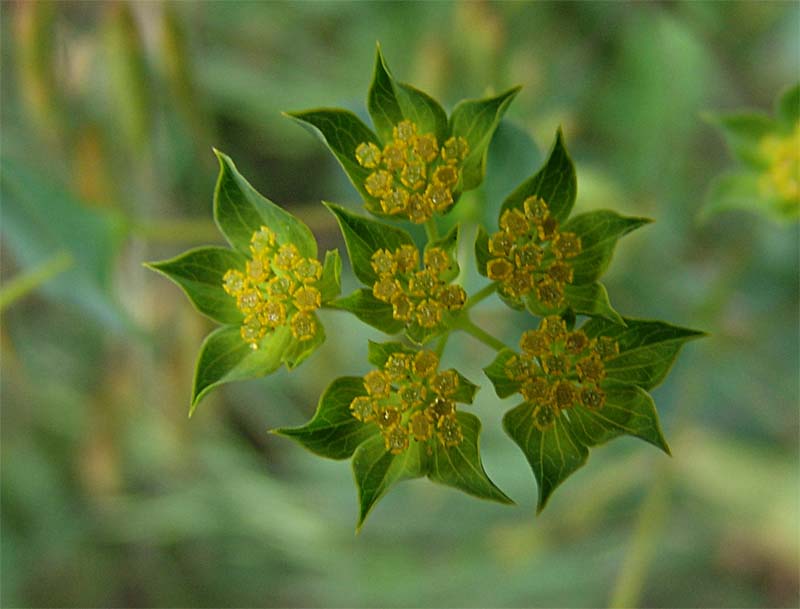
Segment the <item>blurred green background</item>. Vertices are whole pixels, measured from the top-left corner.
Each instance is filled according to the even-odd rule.
[[[695,219],[710,180],[732,163],[719,134],[701,118],[702,113],[753,107],[769,111],[777,92],[800,77],[800,5],[791,2],[529,3],[2,2],[2,335],[2,606],[497,606],[796,607],[798,594],[798,231],[752,215],[730,212],[700,225]],[[468,338],[453,340],[444,357],[484,387],[473,409],[484,419],[483,454],[488,473],[520,504],[513,508],[485,503],[425,481],[404,482],[380,503],[361,534],[355,537],[356,497],[348,464],[321,460],[266,429],[306,421],[323,389],[334,376],[366,373],[366,339],[381,336],[342,314],[324,313],[330,340],[302,369],[217,390],[187,419],[194,356],[212,324],[196,313],[176,287],[142,267],[142,261],[169,257],[195,245],[221,241],[210,218],[216,168],[210,146],[226,151],[259,190],[309,223],[324,247],[343,247],[333,221],[318,202],[323,198],[358,207],[357,195],[321,144],[279,113],[318,105],[345,106],[362,114],[378,39],[396,76],[429,91],[448,105],[521,83],[524,87],[493,142],[486,185],[459,207],[463,218],[493,222],[502,196],[537,167],[560,123],[578,166],[580,211],[603,206],[657,220],[622,241],[606,281],[619,311],[706,330],[712,336],[686,347],[669,379],[654,392],[674,458],[628,437],[594,450],[588,464],[561,488],[542,515],[535,517],[535,482],[522,455],[500,430],[500,418],[515,402],[500,403],[480,369],[493,354]],[[531,321],[490,300],[477,311],[480,322],[512,342]],[[482,284],[471,268],[463,279],[471,292]],[[356,286],[346,262],[345,293]]]

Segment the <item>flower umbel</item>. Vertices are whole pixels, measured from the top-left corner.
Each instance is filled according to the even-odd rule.
[[[765,196],[777,195],[780,199],[791,202],[800,208],[800,123],[798,123],[791,134],[781,136],[774,133],[763,138],[760,144],[760,151],[769,164],[759,180],[759,185]]]

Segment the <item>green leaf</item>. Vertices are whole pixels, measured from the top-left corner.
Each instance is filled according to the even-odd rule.
[[[361,443],[378,433],[378,428],[373,424],[364,424],[353,417],[349,408],[351,402],[356,397],[366,395],[362,377],[341,377],[334,380],[321,396],[317,409],[311,421],[300,427],[274,429],[273,433],[291,438],[312,452],[323,457],[340,460],[350,458]]]
[[[443,250],[448,256],[451,262],[449,268],[438,277],[443,281],[449,282],[456,278],[459,274],[460,270],[457,259],[458,255],[458,247],[460,239],[460,224],[454,226],[442,237],[429,243],[424,247],[427,252],[430,248],[437,247]]]
[[[321,279],[317,285],[321,295],[321,302],[324,304],[328,303],[339,296],[341,292],[341,273],[342,263],[338,250],[326,251]]]
[[[456,371],[458,375],[459,381],[458,387],[453,395],[453,399],[458,402],[466,404],[472,404],[474,400],[474,396],[480,388],[479,386],[474,384],[460,373]]]
[[[214,247],[202,247],[190,250],[172,259],[145,265],[162,274],[181,287],[197,310],[218,322],[224,324],[235,324],[241,322],[243,316],[236,306],[236,300],[223,290],[223,277],[228,269],[245,270],[245,259],[240,253],[226,248]]]
[[[599,282],[594,282],[580,285],[566,285],[564,292],[566,301],[575,313],[592,317],[599,316],[617,324],[624,325],[623,319],[610,303],[605,286]]]
[[[787,127],[791,128],[795,127],[800,118],[800,83],[798,83],[788,89],[780,96],[776,113],[778,117]]]
[[[355,149],[362,143],[374,143],[380,147],[380,142],[375,134],[353,113],[339,109],[319,109],[286,114],[305,126],[310,126],[321,138],[337,159],[355,188],[362,196],[371,211],[380,211],[380,203],[365,190],[364,183],[372,171],[359,165],[355,156]]]
[[[481,226],[479,226],[476,236],[476,240],[474,246],[475,259],[478,272],[483,276],[487,276],[487,264],[492,258],[488,246],[489,236],[485,229]]]
[[[403,120],[410,120],[417,125],[419,133],[434,133],[439,141],[443,142],[449,132],[446,113],[434,99],[425,93],[409,85],[394,80],[378,46],[376,54],[376,61],[373,79],[368,96],[368,110],[380,138],[385,142],[392,140],[392,130],[395,125]]]
[[[431,328],[423,327],[414,321],[407,325],[405,333],[406,337],[416,345],[423,346],[438,336],[449,327],[448,324],[449,314],[445,313],[441,321],[438,325]]]
[[[413,441],[404,454],[394,455],[386,450],[382,436],[377,435],[368,439],[358,446],[353,457],[352,465],[359,496],[360,512],[357,527],[357,531],[361,528],[366,518],[379,499],[383,497],[390,488],[402,480],[424,476],[425,462],[422,452],[422,444]]]
[[[323,344],[326,338],[325,330],[316,313],[312,313],[317,325],[317,331],[311,339],[304,341],[298,341],[293,339],[283,356],[283,361],[286,363],[287,369],[291,370],[297,367],[311,355],[317,348]]]
[[[506,413],[503,419],[504,430],[521,449],[532,469],[538,484],[538,496],[537,513],[541,512],[554,490],[571,474],[584,464],[588,456],[588,449],[569,431],[566,419],[562,416],[557,416],[550,427],[543,432],[535,426],[533,420],[534,405],[525,402]]]
[[[515,352],[509,349],[504,349],[498,353],[496,357],[490,365],[484,368],[485,373],[492,383],[498,397],[502,399],[518,392],[520,387],[520,383],[509,378],[506,372],[505,365],[510,358],[517,356]]]
[[[222,326],[208,335],[202,345],[196,366],[190,415],[204,396],[215,387],[228,382],[263,377],[276,370],[281,364],[285,354],[294,340],[287,326],[279,327],[261,343],[259,349],[254,350],[241,339],[239,326]]]
[[[663,322],[624,318],[626,326],[620,326],[600,318],[593,318],[581,328],[591,338],[605,335],[614,339],[619,343],[620,354],[605,361],[605,368],[608,379],[636,385],[648,390],[658,385],[665,377],[684,342],[705,336],[704,332],[673,326]]]
[[[562,224],[570,214],[575,202],[577,191],[577,182],[575,168],[572,160],[564,145],[562,130],[558,129],[556,139],[545,163],[534,175],[526,180],[511,193],[502,204],[501,212],[510,209],[523,209],[524,200],[532,196],[538,196],[546,202],[552,215]]]
[[[388,334],[393,335],[403,331],[405,325],[403,321],[394,319],[392,305],[381,301],[375,298],[370,290],[362,288],[355,291],[349,295],[331,302],[330,306],[353,313],[357,318],[371,326]]]
[[[263,225],[268,227],[274,232],[279,243],[293,243],[304,257],[316,258],[317,246],[313,235],[307,226],[291,214],[267,199],[255,190],[237,170],[232,160],[220,151],[214,150],[220,162],[220,172],[214,194],[214,216],[216,223],[231,245],[248,256],[251,236]]]
[[[354,273],[365,285],[372,286],[378,277],[371,265],[371,258],[374,252],[380,249],[386,249],[392,251],[403,245],[414,245],[412,238],[406,231],[377,221],[354,214],[344,208],[334,204],[325,202],[326,207],[332,212],[340,226]]]
[[[508,504],[515,503],[497,487],[488,477],[481,461],[479,449],[480,420],[474,415],[458,411],[456,416],[461,426],[464,440],[456,446],[446,447],[436,441],[430,460],[430,470],[427,475],[433,481],[456,488],[476,497]]]
[[[769,214],[772,210],[762,196],[759,184],[759,174],[752,171],[738,171],[725,173],[715,177],[711,184],[703,207],[700,212],[700,219],[704,220],[717,213],[737,209],[749,210]]]
[[[462,166],[461,191],[470,190],[480,185],[485,174],[486,158],[488,148],[495,130],[511,102],[519,91],[521,87],[515,87],[495,97],[475,100],[464,100],[455,107],[450,118],[450,129],[451,135],[465,138],[469,147],[468,155]]]
[[[599,278],[609,265],[614,249],[619,238],[652,221],[648,219],[636,217],[625,217],[609,210],[598,210],[578,215],[569,219],[561,228],[562,232],[574,232],[581,238],[581,253],[569,261],[574,271],[574,284],[593,282]]]
[[[386,363],[390,356],[395,353],[414,354],[415,350],[411,349],[399,342],[380,342],[369,341],[368,352],[368,361],[377,368],[382,368]]]
[[[759,146],[763,138],[777,130],[777,125],[773,119],[766,115],[758,113],[742,113],[710,118],[722,131],[726,141],[733,152],[740,160],[752,167],[760,168],[764,166],[766,162],[760,150]]]
[[[588,446],[598,445],[623,434],[640,438],[670,454],[669,448],[663,436],[657,412],[652,397],[643,389],[637,386],[624,384],[614,381],[607,381],[602,384],[602,389],[606,395],[606,401],[602,409],[592,410],[579,406],[572,407],[568,413],[571,431],[575,437]]]

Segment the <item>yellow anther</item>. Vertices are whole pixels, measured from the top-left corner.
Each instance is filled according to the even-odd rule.
[[[520,356],[514,355],[507,360],[505,364],[505,371],[508,378],[515,381],[523,381],[535,373],[536,367],[532,359],[531,359],[526,356]]]
[[[562,233],[558,233],[553,239],[551,247],[554,255],[558,258],[572,258],[581,253],[581,240],[575,233],[567,232]]]
[[[410,196],[407,211],[408,219],[415,224],[423,224],[432,216],[434,211],[432,202],[424,196],[415,193]]]
[[[444,160],[449,163],[459,163],[465,159],[468,153],[468,143],[464,138],[459,136],[460,137],[452,137],[445,141],[441,151],[441,155]]]
[[[317,281],[322,277],[323,268],[320,262],[313,258],[302,258],[297,264],[294,269],[294,273],[299,280],[304,283],[312,283]]]
[[[286,318],[286,306],[281,302],[273,301],[269,301],[264,304],[261,313],[262,319],[265,325],[271,328],[275,328],[285,324]]]
[[[434,184],[429,184],[425,192],[424,200],[429,201],[431,207],[437,211],[442,212],[446,211],[453,203],[453,198],[452,191],[447,187]]]
[[[549,214],[549,209],[544,200],[537,196],[531,196],[524,200],[523,207],[526,215],[529,219],[533,220],[536,225],[540,224]]]
[[[412,190],[418,190],[424,186],[426,174],[426,168],[424,163],[420,161],[410,161],[402,169],[400,178],[403,185]]]
[[[399,171],[405,166],[406,160],[406,145],[402,142],[393,142],[384,147],[382,158],[384,167],[390,171]]]
[[[598,383],[605,378],[605,371],[603,363],[599,356],[593,354],[575,363],[575,368],[581,381],[594,383]]]
[[[393,454],[402,454],[408,448],[409,442],[408,433],[406,429],[402,427],[396,426],[383,432],[383,435],[386,449]]]
[[[529,243],[514,249],[514,256],[517,267],[528,270],[533,270],[538,268],[541,263],[543,255],[542,249],[534,243]]]
[[[503,231],[498,231],[491,236],[488,242],[488,247],[489,251],[492,255],[506,257],[510,255],[515,242],[508,234]]]
[[[319,308],[321,305],[321,295],[318,289],[312,286],[308,286],[306,285],[296,290],[293,295],[294,303],[298,310],[303,311],[312,311]]]
[[[561,261],[557,261],[550,266],[546,271],[548,276],[556,283],[564,284],[567,283],[572,283],[574,275],[573,268],[568,264]]]
[[[421,378],[426,378],[434,374],[438,368],[439,364],[439,359],[434,352],[427,350],[422,350],[416,354],[413,364],[413,368],[414,374]]]
[[[441,282],[436,272],[430,268],[426,268],[413,274],[409,281],[408,288],[408,293],[417,297],[432,296]]]
[[[245,287],[245,277],[241,272],[232,269],[226,272],[223,277],[223,288],[227,294],[234,296],[238,296]]]
[[[523,213],[516,209],[512,209],[504,211],[500,218],[499,224],[502,230],[511,236],[512,239],[516,239],[525,235],[530,229],[529,222]]]
[[[238,295],[237,302],[237,306],[243,313],[247,314],[256,312],[261,307],[262,301],[261,293],[258,290],[250,288],[243,291]]]
[[[315,336],[317,331],[317,322],[311,313],[301,311],[294,314],[290,323],[292,333],[295,338],[300,341],[304,341],[309,340]]]
[[[399,320],[408,322],[412,319],[415,313],[415,307],[411,300],[404,294],[400,293],[393,298],[391,302],[393,309],[393,318]]]
[[[459,386],[459,378],[458,373],[453,369],[438,372],[432,380],[430,385],[432,390],[438,395],[442,397],[450,397],[455,394]]]
[[[563,356],[557,355],[550,355],[543,358],[542,363],[544,371],[549,375],[554,376],[558,376],[565,375],[568,370],[569,362]]]
[[[536,295],[540,303],[549,308],[555,308],[561,305],[563,301],[563,284],[555,282],[549,277],[543,277],[536,282]]]
[[[520,388],[520,392],[526,401],[536,404],[549,403],[551,398],[552,386],[548,380],[541,376],[536,376],[526,380]]]
[[[394,215],[403,213],[407,211],[409,203],[409,193],[405,189],[399,188],[391,191],[387,197],[381,200],[381,207],[384,213]]]
[[[439,152],[438,143],[436,137],[432,134],[425,134],[417,137],[414,142],[413,148],[416,156],[428,164],[438,157]]]
[[[374,405],[372,399],[366,396],[359,396],[352,400],[349,407],[353,417],[363,422],[369,422],[375,418],[375,414]]]
[[[385,275],[374,283],[372,292],[375,298],[384,302],[391,302],[394,297],[403,292],[398,281],[393,279],[390,275]]]
[[[550,353],[552,341],[546,334],[538,330],[528,330],[523,333],[519,342],[520,347],[524,353],[532,357],[537,357]]]
[[[454,166],[445,164],[438,167],[434,170],[432,177],[434,184],[445,188],[452,189],[457,184],[459,177],[459,172]]]
[[[269,276],[270,272],[269,264],[260,258],[255,258],[255,259],[247,261],[246,266],[247,278],[254,283],[260,283],[266,280]]]
[[[582,389],[580,393],[580,403],[587,408],[594,410],[600,409],[605,403],[605,394],[601,389],[591,386],[587,386]]]
[[[619,344],[610,337],[600,336],[592,346],[595,351],[603,360],[613,358],[619,354]]]
[[[387,374],[380,370],[372,370],[364,376],[364,385],[368,394],[375,398],[387,397],[391,389],[391,382]]]
[[[404,120],[394,126],[393,131],[393,139],[407,142],[411,142],[417,132],[417,127],[412,121]]]
[[[431,438],[433,430],[433,426],[430,421],[423,412],[419,411],[410,416],[409,423],[411,432],[415,439],[419,441],[424,441]]]
[[[590,342],[585,333],[581,330],[577,330],[570,332],[566,339],[565,346],[568,353],[575,355],[577,355],[581,353],[590,346]]]
[[[371,265],[374,271],[379,275],[389,275],[394,274],[397,269],[397,266],[393,254],[385,249],[379,249],[372,254],[371,261]]]
[[[463,440],[463,433],[460,425],[454,415],[440,418],[437,425],[437,435],[442,444],[446,447],[458,446]]]
[[[557,415],[557,411],[547,404],[542,404],[535,407],[532,415],[533,417],[534,426],[541,431],[544,431],[550,428],[553,424]]]
[[[541,241],[548,241],[552,239],[557,232],[558,224],[557,220],[551,216],[546,216],[541,222],[537,224],[537,232],[538,236]]]
[[[427,392],[424,386],[418,382],[411,382],[402,387],[399,392],[399,397],[407,408],[413,408],[422,404],[426,398]]]
[[[450,258],[444,250],[438,247],[431,247],[425,251],[424,258],[425,267],[432,270],[437,274],[443,273],[449,269],[451,264]]]
[[[573,406],[578,397],[576,390],[572,383],[565,380],[560,380],[554,386],[552,392],[553,405],[560,409],[564,409]]]
[[[465,304],[467,296],[463,287],[456,284],[446,286],[442,289],[439,295],[439,301],[446,309],[451,311],[461,309]]]
[[[273,231],[265,226],[263,226],[252,235],[250,248],[252,253],[257,256],[267,254],[271,252],[275,245],[275,235]]]
[[[240,335],[244,341],[250,343],[252,349],[257,349],[258,347],[257,342],[265,335],[266,329],[257,315],[252,315],[245,318],[240,328]]]
[[[281,276],[275,276],[267,283],[267,289],[270,299],[275,300],[284,300],[294,292],[296,285],[292,280],[287,277]]]
[[[540,323],[539,330],[553,342],[564,340],[566,338],[567,330],[566,322],[560,317],[556,315],[552,315],[543,318]]]
[[[490,260],[487,264],[487,274],[490,279],[494,281],[503,281],[509,278],[514,270],[514,265],[504,258],[497,258]]]
[[[425,411],[429,419],[434,422],[438,422],[443,417],[449,416],[454,414],[456,410],[456,405],[454,400],[438,396],[437,396]]]
[[[441,321],[442,314],[443,310],[442,305],[435,301],[430,299],[426,299],[418,303],[415,310],[417,321],[422,328],[432,328],[438,325]]]
[[[289,243],[280,246],[273,259],[273,263],[277,269],[284,271],[291,271],[301,258],[300,253],[294,244]]]
[[[373,143],[360,143],[354,152],[357,160],[360,165],[366,168],[371,169],[377,168],[381,161],[381,151],[379,147]]]
[[[388,196],[392,192],[393,178],[392,174],[384,170],[379,170],[370,174],[365,181],[364,186],[368,193],[372,196],[378,198],[383,198]]]
[[[411,367],[411,358],[408,354],[402,353],[395,353],[389,356],[384,366],[384,371],[388,374],[390,379],[395,382],[402,380],[408,377]]]

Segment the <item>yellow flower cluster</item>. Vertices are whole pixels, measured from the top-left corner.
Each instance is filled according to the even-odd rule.
[[[558,222],[550,213],[546,202],[537,196],[526,198],[523,206],[524,212],[518,209],[505,210],[500,219],[500,230],[490,236],[488,244],[489,251],[492,256],[487,265],[487,273],[490,279],[501,282],[500,291],[509,298],[520,299],[534,290],[539,301],[548,308],[560,307],[564,301],[564,286],[573,281],[573,269],[568,260],[581,253],[581,240],[575,233],[558,231]]]
[[[296,246],[292,244],[277,245],[275,235],[268,227],[263,226],[252,235],[250,247],[252,258],[247,261],[245,272],[233,269],[227,271],[222,279],[225,292],[236,299],[237,307],[245,316],[240,329],[242,339],[250,345],[252,349],[257,349],[261,339],[269,332],[288,323],[293,336],[300,341],[310,340],[318,332],[318,325],[313,312],[321,306],[321,293],[316,285],[322,275],[322,266],[316,259],[302,257]]]
[[[440,147],[434,134],[417,134],[417,125],[405,119],[393,128],[393,139],[381,149],[374,143],[360,143],[354,152],[359,165],[372,171],[365,180],[364,187],[370,195],[380,200],[381,209],[386,214],[402,216],[417,224],[422,224],[432,217],[435,212],[445,212],[453,203],[453,192],[460,179],[460,166],[468,153],[468,145],[464,137],[451,137]]]
[[[768,161],[768,166],[761,178],[761,187],[763,192],[769,196],[774,193],[782,200],[791,201],[800,206],[800,122],[789,136],[781,137],[773,135],[765,137],[762,141],[760,147],[764,156]]]
[[[384,249],[376,250],[371,259],[371,264],[378,277],[373,286],[372,293],[377,299],[392,305],[394,319],[400,320],[409,325],[415,322],[424,328],[434,328],[440,323],[444,312],[461,309],[465,305],[466,294],[463,288],[456,284],[446,284],[440,277],[451,268],[452,261],[443,249],[436,247],[429,248],[424,254],[424,268],[419,271],[419,253],[416,247],[411,245],[404,245],[393,252]]]
[[[459,375],[452,369],[438,372],[439,360],[436,354],[427,350],[422,350],[414,354],[399,352],[390,355],[382,369],[370,371],[363,379],[367,395],[354,398],[349,407],[354,418],[365,423],[373,422],[380,428],[387,450],[394,454],[401,454],[407,449],[411,440],[426,442],[435,436],[444,447],[459,445],[463,439],[462,429],[456,417],[456,393],[459,387]]]
[[[577,404],[593,410],[601,409],[605,403],[605,395],[599,385],[605,377],[604,361],[620,353],[618,345],[612,338],[604,337],[590,340],[582,330],[568,331],[563,320],[555,315],[543,319],[538,329],[524,332],[520,340],[521,355],[514,355],[505,362],[505,373],[508,378],[520,384],[520,392],[526,401],[534,405],[533,416],[535,426],[541,430],[547,429],[561,412]]]

